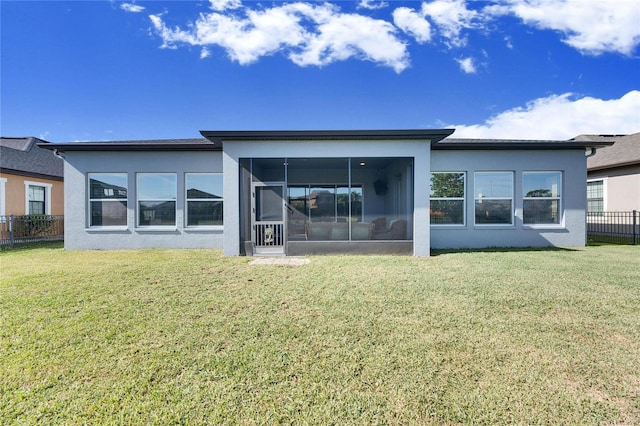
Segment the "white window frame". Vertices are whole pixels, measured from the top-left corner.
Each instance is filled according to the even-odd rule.
[[[177,229],[178,217],[178,174],[175,172],[138,172],[136,175],[136,204],[135,208],[136,216],[136,228],[144,230],[164,230],[169,231]],[[173,198],[140,198],[140,178],[146,175],[171,175],[175,177],[175,193]],[[151,202],[164,201],[170,201],[174,202],[174,223],[165,225],[148,225],[140,224],[140,203],[145,201]]]
[[[596,182],[602,182],[603,198],[603,212],[608,212],[607,207],[608,209],[607,202],[607,181],[608,181],[607,177],[599,177],[597,178],[593,178],[587,179],[587,183]],[[584,210],[588,212],[588,197],[587,199],[587,203]],[[596,212],[599,213],[601,212]]]
[[[128,208],[129,210],[129,177],[127,172],[89,172],[87,175],[87,197],[88,201],[87,210],[87,226],[93,230],[96,229],[108,228],[109,230],[118,229],[128,229],[129,219]],[[91,175],[99,175],[101,174],[118,174],[126,176],[127,186],[126,188],[127,192],[127,198],[91,198]],[[127,213],[126,222],[124,225],[91,225],[91,215],[92,214],[91,205],[91,201],[105,201],[116,202],[123,200],[126,202]]]
[[[523,199],[522,210],[522,220],[523,226],[531,228],[532,227],[538,228],[542,227],[546,228],[551,227],[562,227],[564,218],[563,209],[563,202],[562,200],[564,191],[563,188],[563,172],[559,170],[526,170],[522,172],[522,195]],[[525,174],[549,174],[551,173],[558,174],[560,177],[559,181],[558,196],[548,197],[527,197],[524,191],[525,179]],[[524,201],[532,201],[548,200],[558,200],[558,223],[524,223]]]
[[[45,187],[45,215],[51,215],[51,190],[53,185],[49,183],[40,182],[32,181],[24,181],[25,189],[25,215],[29,215],[29,187],[32,186]]]
[[[466,227],[467,205],[466,201],[467,191],[467,175],[466,171],[432,171],[430,175],[439,174],[462,174],[463,178],[463,197],[430,197],[430,203],[433,201],[463,201],[463,215],[462,213],[463,223],[453,223],[449,224],[441,223],[434,223],[436,224],[430,222],[430,226],[439,227]],[[431,175],[429,180],[431,185]],[[430,190],[431,193],[431,186]]]
[[[5,216],[6,214],[6,200],[5,202],[6,194],[6,186],[7,178],[0,177],[0,216]]]
[[[221,176],[224,174],[220,172],[185,172],[184,177],[184,191],[185,203],[184,226],[190,230],[197,229],[222,229],[224,225],[224,216],[222,225],[188,225],[189,211],[189,201],[211,201],[222,202],[224,207],[224,194],[219,198],[189,198],[188,193],[188,175],[217,175]],[[222,189],[224,192],[224,183]]]
[[[474,226],[481,227],[515,227],[515,198],[514,194],[515,190],[515,172],[507,170],[483,170],[474,172],[474,204],[473,208]],[[511,197],[499,197],[493,196],[489,197],[485,196],[481,197],[477,197],[476,180],[476,175],[487,174],[497,174],[495,173],[509,174],[511,177]],[[511,201],[510,216],[510,223],[476,223],[476,203],[478,200],[482,201],[509,200]]]

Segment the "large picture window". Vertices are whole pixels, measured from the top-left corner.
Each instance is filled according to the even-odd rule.
[[[137,173],[138,226],[176,226],[177,177],[175,173]]]
[[[348,222],[357,223],[363,221],[363,189],[361,185],[332,185],[289,185],[288,190],[288,211],[289,237],[305,232],[306,223],[325,224],[335,223],[344,225],[329,226],[315,225],[315,239],[349,240],[349,229]]]
[[[127,197],[128,193],[127,189],[128,185],[126,173],[89,173],[89,226],[127,226]]]
[[[219,226],[223,224],[223,176],[219,173],[188,173],[185,175],[187,219],[186,226]]]
[[[347,185],[326,185],[320,186],[306,185],[302,186],[298,185],[290,185],[288,188],[289,193],[288,202],[289,206],[300,212],[312,222],[347,222],[350,216],[353,221],[362,221],[362,208],[363,192],[361,184],[350,187]],[[351,212],[348,210],[351,204]]]
[[[431,177],[430,208],[430,223],[433,225],[465,225],[465,172],[432,172]]]
[[[475,223],[478,225],[513,225],[513,172],[476,172],[474,177],[475,211]]]
[[[537,171],[533,172],[523,172],[523,224],[560,224],[561,210],[561,199],[562,173],[555,171]]]

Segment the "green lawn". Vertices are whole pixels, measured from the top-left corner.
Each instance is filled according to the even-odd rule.
[[[201,423],[248,424],[640,424],[640,247],[603,246],[572,250],[557,250],[441,253],[428,259],[407,257],[353,256],[310,257],[312,263],[302,266],[249,266],[250,258],[223,258],[220,252],[203,250],[69,251],[51,247],[0,251],[0,424],[197,424]]]

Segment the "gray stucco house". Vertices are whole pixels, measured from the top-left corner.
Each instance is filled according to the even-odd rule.
[[[159,247],[192,248],[222,248],[225,255],[295,255],[329,253],[401,253],[428,257],[432,249],[499,247],[584,246],[586,241],[586,152],[612,143],[604,141],[474,140],[448,138],[454,130],[434,129],[428,130],[264,131],[201,131],[203,138],[195,139],[42,144],[65,158],[65,248],[70,249],[113,249]]]

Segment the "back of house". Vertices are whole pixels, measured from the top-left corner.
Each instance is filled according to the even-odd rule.
[[[381,253],[429,256],[432,249],[499,247],[585,246],[586,240],[585,212],[586,208],[587,152],[613,144],[609,141],[570,141],[451,139],[452,129],[410,129],[400,130],[248,131],[202,131],[202,138],[188,139],[41,144],[65,157],[65,247],[69,249],[112,249],[161,247],[184,248],[222,248],[225,255],[297,255],[331,253]]]

